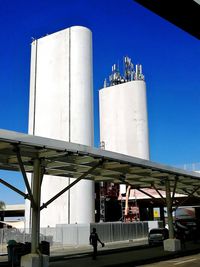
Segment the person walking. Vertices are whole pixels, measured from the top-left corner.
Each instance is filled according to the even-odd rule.
[[[93,230],[90,235],[89,240],[91,246],[92,244],[93,248],[93,259],[95,260],[97,256],[97,249],[98,241],[102,246],[103,248],[105,245],[99,238],[97,233],[96,232],[96,228],[93,228]]]

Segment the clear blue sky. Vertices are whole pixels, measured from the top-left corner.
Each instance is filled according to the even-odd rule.
[[[0,58],[0,91],[1,95],[0,114],[0,128],[27,133],[28,121],[29,89],[30,55],[31,38],[38,38],[74,25],[81,25],[90,28],[93,33],[94,86],[95,134],[95,145],[98,146],[99,142],[98,109],[98,89],[102,87],[104,79],[110,74],[112,65],[121,60],[123,56],[127,55],[132,58],[133,63],[142,63],[147,85],[148,108],[151,160],[170,165],[177,165],[194,162],[200,162],[200,147],[199,143],[200,131],[200,41],[131,0],[104,0],[100,1],[92,0],[17,0],[0,0],[0,23],[1,27]],[[18,203],[23,202],[23,198],[19,197],[0,184],[0,199],[8,203]],[[21,181],[16,173],[8,174],[1,172],[0,176],[7,177],[9,181],[23,189]]]

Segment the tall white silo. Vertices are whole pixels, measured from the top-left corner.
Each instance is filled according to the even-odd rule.
[[[123,75],[121,75],[117,66],[115,64],[112,68],[112,73],[109,78],[109,85],[105,80],[103,88],[99,90],[99,97],[100,129],[100,141],[105,150],[112,151],[149,160],[149,147],[148,124],[146,93],[146,83],[145,83],[141,65],[136,65],[135,70],[129,57],[125,57],[125,70]],[[121,186],[120,189],[121,193],[125,193],[125,186]]]
[[[33,41],[31,53],[31,69],[30,92],[29,121],[29,134],[38,135],[90,146],[93,146],[93,97],[92,34],[90,30],[81,26],[74,26],[52,34],[51,34],[37,40]],[[41,212],[41,226],[43,227],[69,223],[88,223],[94,221],[94,184],[90,181],[81,181],[51,204]],[[72,179],[60,177],[46,176],[43,180],[41,202],[44,203],[70,183]],[[26,210],[27,227],[29,223],[29,207],[27,203]]]

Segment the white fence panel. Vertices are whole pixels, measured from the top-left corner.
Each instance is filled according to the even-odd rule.
[[[50,227],[40,229],[40,241],[46,241],[50,242],[50,246],[56,247],[63,246],[74,246],[89,245],[89,237],[91,230],[95,227],[100,238],[104,243],[110,242],[114,242],[121,241],[138,239],[143,238],[147,238],[148,234],[148,222],[132,222],[128,223],[116,222],[109,222],[105,223],[81,224],[64,224],[58,225],[54,228]],[[4,253],[7,252],[7,244],[9,240],[15,240],[22,243],[31,241],[31,229],[6,229],[2,228],[4,229],[0,229],[0,253]],[[150,227],[156,224],[150,223]],[[155,225],[159,227],[159,222]]]

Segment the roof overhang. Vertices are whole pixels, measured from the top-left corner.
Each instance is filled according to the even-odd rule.
[[[200,174],[183,170],[146,160],[141,159],[103,150],[81,145],[53,139],[29,135],[5,130],[0,130],[0,170],[20,171],[20,167],[16,151],[20,151],[21,158],[26,172],[33,173],[33,162],[35,158],[40,158],[45,175],[49,175],[67,177],[78,178],[83,175],[88,174],[83,178],[97,182],[103,181],[117,183],[125,183],[130,185],[134,188],[155,188],[158,190],[165,190],[165,180],[169,179],[172,191],[176,183],[176,193],[185,194],[190,194],[193,192],[194,196],[199,196],[200,192]],[[91,173],[91,167],[95,166],[100,163]]]
[[[3,217],[20,217],[24,216],[25,212],[25,204],[18,204],[14,205],[6,205],[4,209],[2,210],[0,210],[0,216],[3,215]]]
[[[192,35],[198,39],[200,39],[200,1],[198,0],[186,0],[182,1],[178,0],[169,1],[165,0],[135,0],[133,1],[137,2],[148,9],[165,19]]]

